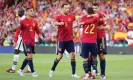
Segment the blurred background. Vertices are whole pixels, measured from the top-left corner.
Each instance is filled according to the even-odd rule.
[[[26,7],[31,6],[33,6],[35,10],[35,19],[38,21],[40,29],[41,29],[43,33],[43,37],[45,38],[45,41],[38,41],[38,37],[36,35],[36,46],[47,46],[45,47],[55,46],[57,41],[56,36],[57,35],[56,30],[53,25],[54,19],[55,16],[59,14],[61,7],[62,4],[67,1],[71,3],[71,12],[77,15],[81,15],[83,14],[83,10],[85,9],[93,3],[95,2],[99,3],[100,7],[100,11],[104,12],[110,18],[106,21],[106,25],[111,27],[109,31],[106,31],[106,34],[107,46],[112,47],[129,47],[133,46],[133,44],[131,43],[129,44],[126,39],[127,38],[129,37],[128,33],[129,31],[133,31],[133,4],[132,0],[0,0],[0,46],[11,46],[13,45],[14,29],[18,27],[19,23],[18,11],[21,7],[22,8],[26,9]],[[74,33],[75,37],[74,40],[76,44],[79,44],[81,40],[80,41],[81,35],[81,31],[79,28],[75,28],[77,29],[74,29]]]

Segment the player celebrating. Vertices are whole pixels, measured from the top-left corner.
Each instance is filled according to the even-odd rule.
[[[96,62],[97,52],[97,47],[96,43],[97,35],[98,22],[98,18],[95,16],[93,16],[94,12],[92,7],[89,7],[87,10],[88,15],[81,20],[79,24],[84,26],[81,27],[83,28],[82,35],[82,47],[81,56],[82,56],[84,60],[83,63],[83,67],[85,72],[85,76],[81,78],[84,79],[86,79],[84,80],[88,79],[89,76],[88,71],[88,61],[89,53],[90,51],[93,58],[93,64],[97,63]],[[95,68],[96,70],[96,67]]]
[[[21,35],[16,36],[18,37],[18,40],[14,42],[17,42],[17,44],[14,44],[15,48],[14,53],[13,64],[11,69],[7,69],[6,72],[11,73],[15,73],[17,63],[18,63],[19,58],[19,54],[20,52],[24,52],[23,44]],[[24,13],[24,9],[20,9],[18,12],[18,16],[20,17],[20,21],[24,19],[25,17]],[[29,73],[30,71],[30,69],[28,65],[28,70],[25,72]]]
[[[105,30],[110,28],[104,25],[106,24],[104,23],[107,18],[107,17],[104,13],[100,12],[99,11],[99,5],[96,3],[94,3],[93,6],[93,8],[99,19],[98,26],[98,34],[97,32],[98,36],[97,34],[97,40],[98,54],[100,61],[101,75],[101,79],[104,80],[105,80],[105,75],[106,61],[104,55],[104,54],[108,54],[107,53],[106,41]]]
[[[62,59],[65,48],[71,55],[71,59],[72,73],[72,77],[79,78],[79,77],[76,73],[76,64],[74,50],[73,34],[73,29],[72,31],[73,27],[72,28],[73,24],[74,19],[75,21],[75,16],[71,14],[69,14],[69,12],[70,4],[66,3],[67,4],[64,4],[60,7],[62,7],[62,11],[60,15],[56,17],[56,20],[55,25],[58,26],[58,51],[57,58],[56,58],[52,67],[49,73],[49,76],[52,77],[56,67],[60,60]]]
[[[20,27],[18,29],[19,33],[21,31],[23,43],[24,43],[24,48],[26,52],[26,58],[25,58],[21,67],[18,72],[20,75],[21,76],[25,76],[23,72],[23,70],[27,64],[29,65],[31,70],[32,74],[33,77],[37,77],[38,75],[35,73],[32,59],[32,53],[36,53],[34,51],[35,37],[35,31],[37,33],[40,38],[41,38],[41,33],[38,27],[37,21],[33,19],[34,14],[33,13],[33,8],[31,7],[26,9],[27,17],[23,20],[20,22]],[[16,40],[17,42],[17,39]]]

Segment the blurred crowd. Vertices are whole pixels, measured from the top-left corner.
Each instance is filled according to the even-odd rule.
[[[26,9],[26,7],[31,6],[33,6],[35,9],[35,18],[38,22],[39,26],[43,33],[43,38],[44,36],[45,40],[44,42],[38,41],[37,35],[35,40],[37,45],[42,46],[53,46],[56,42],[57,41],[56,37],[57,33],[56,34],[56,29],[53,24],[55,16],[59,14],[61,9],[61,5],[65,2],[67,1],[71,3],[71,12],[75,14],[76,15],[82,15],[84,11],[87,7],[92,5],[92,2],[98,2],[100,6],[100,10],[106,14],[109,18],[106,22],[106,26],[110,26],[111,29],[108,31],[106,31],[106,35],[107,43],[108,46],[114,46],[119,47],[128,46],[128,44],[125,38],[128,37],[128,31],[132,31],[133,29],[133,2],[130,0],[88,0],[0,0],[0,46],[12,46],[13,44],[14,29],[18,27],[19,26],[19,22],[18,11],[20,8]],[[81,31],[81,29],[77,28],[73,30],[75,31],[74,32],[75,37],[74,39],[75,43],[80,43]],[[76,23],[75,21],[74,25]]]

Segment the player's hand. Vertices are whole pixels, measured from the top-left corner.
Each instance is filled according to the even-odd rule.
[[[59,25],[61,25],[61,26],[65,24],[64,22],[60,22]]]
[[[78,22],[79,25],[84,25],[84,22]]]
[[[16,47],[17,45],[17,43],[14,43],[13,46]]]
[[[110,30],[110,26],[105,26],[105,30]]]

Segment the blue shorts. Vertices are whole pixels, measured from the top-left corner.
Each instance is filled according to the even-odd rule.
[[[97,57],[97,47],[96,43],[82,43],[82,47],[81,50],[82,48],[81,53],[81,57],[85,58],[85,59],[89,57],[89,52],[90,52],[92,56]]]
[[[97,42],[98,54],[102,53],[107,54],[107,49],[106,42],[106,38],[103,38],[103,37],[99,39],[98,38]]]
[[[35,50],[33,49],[35,49],[33,45],[29,44],[24,44],[24,52],[27,57],[27,53],[31,53],[35,54]]]
[[[65,50],[66,49],[68,53],[75,52],[74,47],[74,43],[71,39],[71,41],[68,41],[58,42],[58,53],[59,53],[63,54]]]

